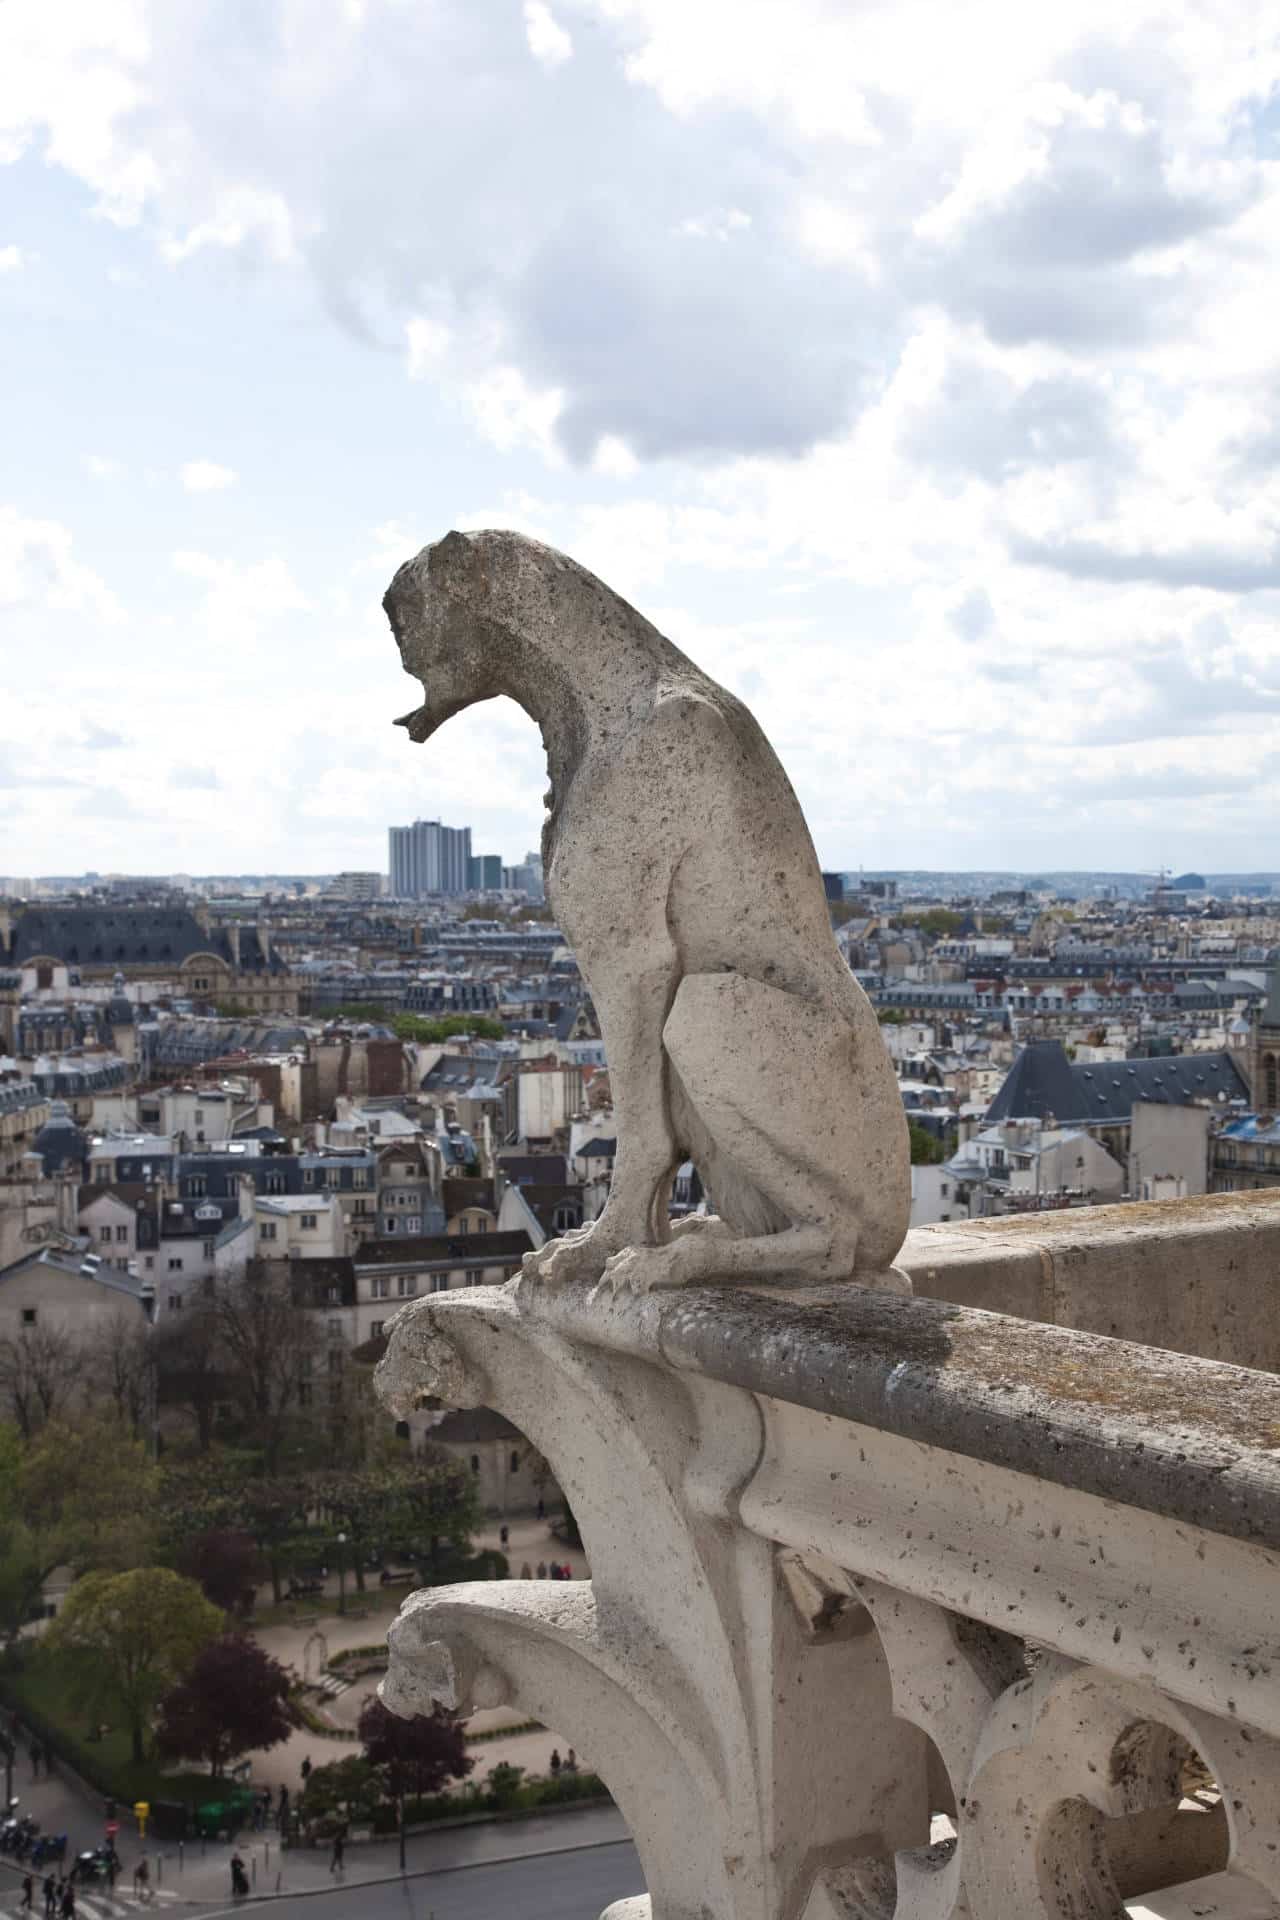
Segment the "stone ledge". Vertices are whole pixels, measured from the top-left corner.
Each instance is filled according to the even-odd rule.
[[[578,1290],[520,1292],[518,1311],[531,1328],[541,1322],[573,1341],[612,1348],[776,1399],[1243,1540],[1280,1548],[1280,1378],[1266,1373],[924,1298],[905,1299],[844,1285],[820,1289],[700,1288],[639,1299],[593,1300]]]
[[[910,1273],[917,1294],[1254,1368],[1280,1372],[1280,1189],[1158,1203],[1141,1203],[950,1223],[912,1230],[896,1263]]]

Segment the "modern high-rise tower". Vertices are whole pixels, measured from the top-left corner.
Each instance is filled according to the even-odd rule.
[[[438,821],[419,821],[409,826],[389,828],[389,862],[390,892],[393,897],[414,899],[431,895],[460,896],[470,890],[471,828],[450,828]]]

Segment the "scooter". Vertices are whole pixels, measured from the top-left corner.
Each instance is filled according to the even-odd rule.
[[[119,1862],[113,1847],[106,1844],[90,1849],[83,1850],[77,1857],[71,1873],[71,1879],[83,1882],[98,1882],[110,1880],[119,1870]]]

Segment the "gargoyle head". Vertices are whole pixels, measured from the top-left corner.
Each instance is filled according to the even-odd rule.
[[[406,671],[423,682],[424,704],[397,721],[417,743],[425,742],[450,716],[503,691],[499,636],[495,633],[490,602],[493,594],[479,543],[454,531],[398,568],[383,601]]]

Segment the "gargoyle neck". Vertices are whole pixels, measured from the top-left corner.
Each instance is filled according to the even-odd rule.
[[[546,754],[550,779],[552,811],[557,810],[588,750],[592,732],[589,700],[563,669],[544,658],[519,662],[517,671],[506,674],[500,690],[516,701],[538,725]]]

